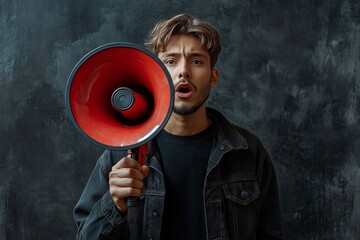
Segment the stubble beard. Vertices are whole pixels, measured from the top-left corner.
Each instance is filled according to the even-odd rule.
[[[179,115],[180,115],[184,116],[189,115],[196,112],[197,110],[201,108],[201,106],[205,103],[209,96],[210,92],[210,86],[206,96],[203,100],[201,100],[194,105],[190,106],[182,106],[178,107],[174,106],[173,111],[175,113]]]

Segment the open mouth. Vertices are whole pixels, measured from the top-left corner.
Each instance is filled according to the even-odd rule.
[[[192,91],[191,85],[187,83],[182,83],[178,85],[176,89],[177,92],[186,93],[188,93]]]
[[[176,92],[179,97],[186,98],[190,97],[192,94],[192,88],[190,84],[186,83],[181,83],[183,84],[178,85],[176,89]]]
[[[181,93],[189,93],[190,91],[191,90],[187,87],[180,87],[177,91]]]

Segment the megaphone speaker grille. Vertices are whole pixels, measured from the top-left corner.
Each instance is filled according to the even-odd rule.
[[[111,99],[113,107],[119,111],[122,111],[127,110],[133,105],[134,101],[134,96],[132,92],[129,88],[126,87],[122,87],[117,89],[113,92]]]

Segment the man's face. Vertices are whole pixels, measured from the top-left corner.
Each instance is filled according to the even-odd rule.
[[[216,85],[218,77],[217,70],[211,68],[209,52],[202,47],[200,41],[195,37],[188,35],[175,35],[171,37],[166,49],[164,52],[160,52],[158,55],[167,68],[172,78],[175,89],[175,95],[174,112],[181,115],[187,115],[195,112],[200,108],[205,106],[205,102],[210,93],[210,89]]]

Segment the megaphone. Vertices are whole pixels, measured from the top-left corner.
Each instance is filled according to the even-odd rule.
[[[171,115],[174,101],[174,88],[171,77],[165,66],[158,57],[143,47],[132,43],[116,42],[103,45],[89,52],[76,64],[69,77],[66,88],[66,106],[71,119],[77,130],[89,141],[105,149],[118,150],[125,150],[134,149],[144,145],[158,134],[163,128]]]
[[[128,150],[130,154],[136,152],[132,157],[144,161],[147,150],[147,143],[159,133],[165,126],[172,112],[174,100],[174,88],[171,77],[163,63],[152,53],[141,46],[132,43],[116,42],[103,45],[89,52],[77,63],[70,75],[67,83],[65,96],[66,106],[71,119],[77,130],[89,141],[103,148],[113,150]],[[138,198],[127,198],[127,206],[136,206]]]

